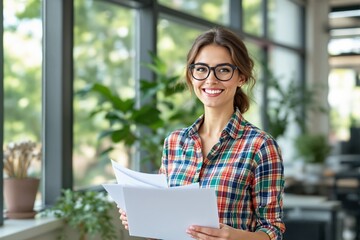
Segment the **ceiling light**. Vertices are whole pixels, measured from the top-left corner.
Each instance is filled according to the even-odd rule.
[[[330,12],[329,15],[330,18],[337,18],[354,17],[360,17],[360,9],[358,10],[341,11]]]
[[[333,37],[350,36],[353,36],[360,35],[360,28],[345,28],[343,29],[334,29],[330,30],[330,35]]]

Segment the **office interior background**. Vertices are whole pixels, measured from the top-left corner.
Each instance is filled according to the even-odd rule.
[[[40,145],[43,153],[41,161],[33,163],[30,169],[32,175],[40,177],[41,181],[35,207],[42,209],[52,205],[60,195],[62,189],[69,188],[76,190],[102,189],[101,184],[115,180],[109,157],[131,169],[153,173],[160,163],[162,138],[172,130],[189,125],[201,114],[194,95],[185,90],[167,96],[165,90],[175,88],[162,80],[170,78],[182,83],[184,78],[187,51],[198,34],[214,26],[226,26],[243,38],[256,64],[255,69],[257,84],[253,92],[253,103],[245,118],[276,137],[283,152],[286,182],[284,205],[288,231],[285,239],[295,240],[309,235],[308,239],[360,239],[360,4],[357,0],[107,0],[2,0],[2,57],[0,142],[4,147],[11,142],[30,140]],[[88,88],[99,83],[120,97],[124,106],[131,102],[134,107],[127,114],[146,105],[148,100],[139,80],[157,84],[149,91],[155,91],[157,100],[149,121],[139,121],[140,127],[131,120],[110,126],[103,109],[109,109],[110,102],[104,102],[101,94]],[[300,154],[296,140],[305,135],[323,136],[330,149],[323,163],[312,165]],[[1,218],[0,239],[6,239],[7,218]],[[146,64],[154,62],[153,55],[157,56],[164,65],[153,69]],[[109,129],[120,130],[114,135],[105,134]],[[27,239],[43,239],[39,236],[29,234]],[[3,175],[0,179],[0,193],[3,194]],[[147,151],[146,144],[154,151],[153,156]],[[115,223],[121,229],[120,221],[114,219]],[[103,154],[110,146],[114,150]],[[6,211],[6,206],[1,204],[0,208]],[[319,142],[310,142],[317,147]]]

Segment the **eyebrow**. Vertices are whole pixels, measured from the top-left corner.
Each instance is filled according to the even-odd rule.
[[[193,64],[202,64],[207,66],[211,66],[209,64],[202,62],[196,62]],[[214,66],[216,66],[228,64],[234,65],[228,62],[223,62],[225,63],[219,63]]]

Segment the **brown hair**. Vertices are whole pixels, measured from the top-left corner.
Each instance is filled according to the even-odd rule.
[[[244,76],[244,84],[249,84],[249,94],[255,84],[255,79],[253,75],[253,71],[254,63],[249,55],[246,47],[242,40],[234,33],[224,28],[220,27],[216,27],[205,32],[196,38],[187,56],[187,66],[194,63],[194,61],[201,48],[207,45],[211,44],[215,44],[224,47],[228,49],[234,64],[239,67],[240,74]],[[234,108],[238,107],[241,113],[245,113],[249,109],[250,105],[250,97],[244,92],[242,88],[238,87],[234,97]],[[189,70],[186,74],[186,82],[189,88],[192,89],[192,85],[191,81],[192,77]]]

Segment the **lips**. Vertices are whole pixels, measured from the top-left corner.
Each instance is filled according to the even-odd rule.
[[[208,94],[215,95],[219,94],[224,91],[221,89],[205,89],[207,88],[203,89],[204,92]]]

